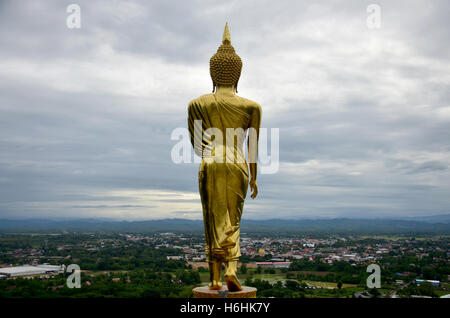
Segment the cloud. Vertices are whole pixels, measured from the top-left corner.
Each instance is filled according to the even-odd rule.
[[[244,64],[239,89],[241,95],[259,102],[263,109],[263,127],[280,127],[280,169],[276,175],[259,175],[259,197],[245,202],[245,218],[333,216],[406,216],[448,213],[450,184],[450,128],[450,73],[447,16],[450,4],[445,1],[379,1],[381,12],[381,29],[369,29],[366,24],[368,3],[357,1],[288,1],[284,2],[262,1],[193,2],[157,1],[99,1],[77,1],[81,8],[81,29],[67,29],[66,3],[39,1],[28,2],[4,1],[0,3],[0,179],[0,217],[107,217],[121,219],[145,219],[171,217],[202,218],[197,179],[198,164],[174,164],[170,159],[172,129],[186,126],[186,106],[191,99],[211,91],[208,64],[210,56],[217,50],[225,21],[229,21],[232,41]]]

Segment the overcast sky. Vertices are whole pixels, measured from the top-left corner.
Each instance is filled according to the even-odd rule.
[[[450,54],[449,1],[271,1],[77,1],[81,9],[81,29],[69,29],[66,24],[68,1],[10,1],[0,0],[0,218],[53,218],[96,217],[126,220],[166,218],[202,219],[197,180],[198,164],[173,164],[170,153],[175,142],[169,138],[176,127],[186,127],[187,103],[199,95],[210,93],[209,59],[219,47],[225,22],[229,23],[232,43],[244,62],[238,95],[260,102],[263,110],[262,127],[280,129],[280,164],[278,174],[259,175],[259,196],[254,201],[247,197],[243,217],[250,219],[320,217],[377,217],[434,215],[450,213]],[[370,3],[377,3],[381,11],[380,28],[369,28],[367,8]]]

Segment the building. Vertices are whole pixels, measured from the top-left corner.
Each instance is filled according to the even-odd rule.
[[[428,282],[429,283],[433,286],[438,286],[440,285],[440,281],[434,280],[430,280],[416,279],[415,281],[417,285],[419,285],[424,282]]]
[[[183,256],[167,256],[167,258],[166,256],[167,260],[182,260],[183,258]]]
[[[4,275],[8,277],[13,277],[30,276],[34,275],[53,274],[58,274],[64,272],[64,265],[59,266],[55,265],[41,264],[43,265],[31,266],[29,265],[19,266],[0,268],[0,275]]]
[[[291,262],[256,262],[256,266],[258,267],[265,268],[289,268],[289,267],[291,264]]]
[[[65,269],[65,265],[55,265],[43,264],[39,264],[41,265],[37,265],[34,267],[45,269],[45,270],[47,274],[52,273],[58,274],[60,273],[64,273]],[[73,260],[75,260],[74,258]]]

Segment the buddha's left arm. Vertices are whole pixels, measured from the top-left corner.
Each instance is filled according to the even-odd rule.
[[[201,149],[202,141],[202,122],[196,126],[196,121],[201,120],[202,117],[199,113],[198,105],[195,104],[195,102],[191,101],[188,106],[188,126],[190,137],[191,143],[195,153],[201,157],[202,155],[202,147]]]

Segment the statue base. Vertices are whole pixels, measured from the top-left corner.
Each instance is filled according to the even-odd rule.
[[[198,287],[193,289],[194,298],[256,298],[256,293],[257,289],[252,287],[242,286],[243,289],[240,291],[232,292],[228,291],[226,284],[221,290],[211,290],[208,286]]]

